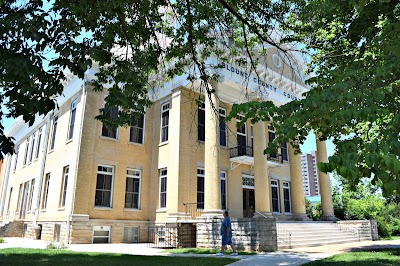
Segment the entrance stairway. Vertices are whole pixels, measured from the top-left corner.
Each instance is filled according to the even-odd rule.
[[[363,240],[362,234],[357,228],[341,226],[340,224],[332,222],[316,222],[312,221],[302,222],[277,221],[276,225],[277,229],[277,240],[278,250],[302,247],[306,247],[353,242],[357,242]]]

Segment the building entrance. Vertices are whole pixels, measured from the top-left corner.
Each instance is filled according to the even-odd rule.
[[[242,189],[243,193],[243,216],[244,218],[248,217],[252,217],[254,216],[255,206],[255,196],[254,189],[250,189],[244,188]]]

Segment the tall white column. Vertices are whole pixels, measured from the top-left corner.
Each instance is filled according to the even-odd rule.
[[[204,206],[203,217],[222,217],[220,188],[219,157],[219,119],[218,110],[219,106],[218,99],[216,94],[218,90],[218,83],[215,81],[211,81],[209,85],[215,91],[210,98],[205,93],[205,157],[204,166],[205,170],[204,193]]]
[[[331,188],[330,179],[329,175],[318,170],[321,200],[322,214],[322,218],[325,220],[335,220],[333,205]],[[319,141],[317,136],[316,140],[317,152],[317,162],[328,162],[327,157],[326,145],[325,141]]]
[[[296,220],[308,220],[306,213],[305,204],[305,200],[303,184],[302,176],[301,171],[301,159],[299,154],[294,154],[294,149],[290,143],[288,146],[290,162],[291,187],[292,210],[292,214],[293,214],[292,218]]]
[[[265,122],[260,121],[254,125],[254,145],[253,149],[254,161],[255,202],[255,209],[256,211],[255,216],[265,215],[272,216],[271,210],[270,187],[270,182],[268,174],[267,156],[263,154],[267,146],[265,126]]]

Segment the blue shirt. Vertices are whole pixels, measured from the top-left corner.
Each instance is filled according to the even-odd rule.
[[[222,220],[221,228],[220,232],[222,233],[220,234],[225,236],[228,228],[230,229],[229,232],[229,237],[232,237],[232,235],[231,222],[229,217],[225,217],[223,221]]]

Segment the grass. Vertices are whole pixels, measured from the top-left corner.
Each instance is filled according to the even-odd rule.
[[[382,238],[385,240],[400,240],[400,236],[390,236],[392,237]]]
[[[114,265],[139,265],[143,266],[150,265],[168,265],[181,266],[185,265],[196,266],[220,266],[229,264],[238,260],[231,258],[197,257],[156,256],[137,256],[125,254],[85,252],[77,252],[59,249],[38,249],[16,248],[9,248],[7,249],[0,249],[0,265],[55,265],[59,266],[82,265],[88,266],[89,265],[103,266]]]
[[[220,249],[216,249],[198,248],[175,248],[177,249],[166,250],[165,253],[176,254],[215,254],[220,251]],[[237,251],[239,255],[253,255],[257,254],[256,252],[238,251]],[[233,252],[229,250],[230,251],[225,251],[224,254],[230,254]]]
[[[321,265],[326,266],[351,266],[379,266],[400,265],[400,249],[392,248],[394,249],[376,249],[345,253],[337,255],[320,260],[304,264],[302,265],[313,266],[317,266]]]

